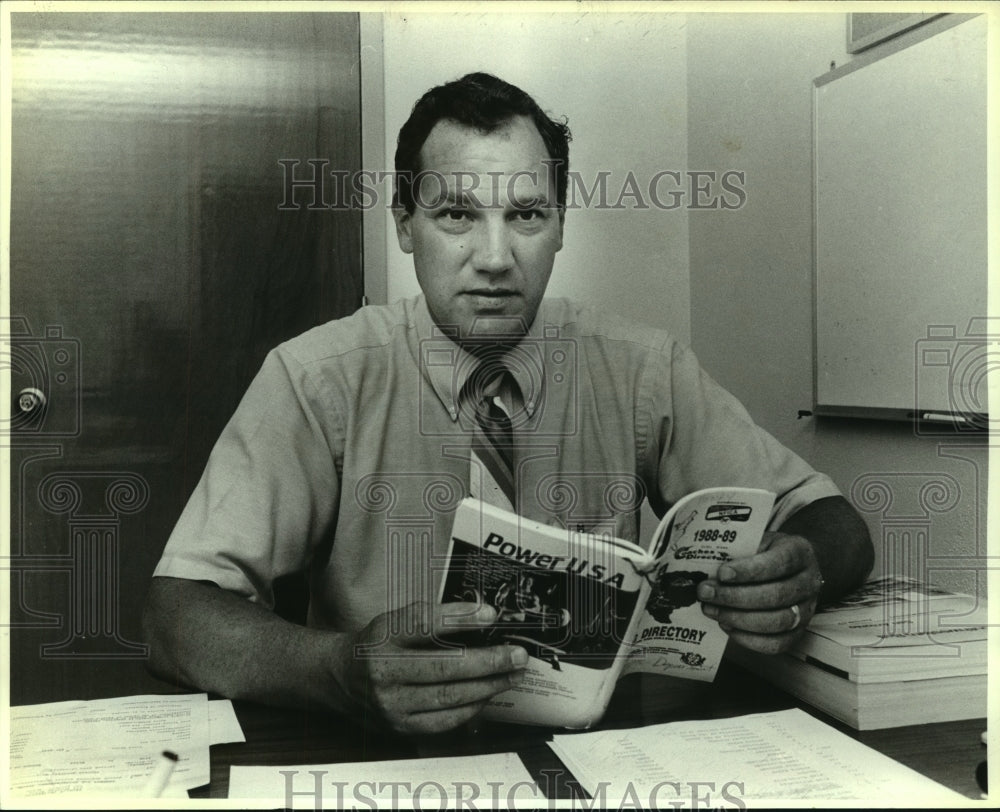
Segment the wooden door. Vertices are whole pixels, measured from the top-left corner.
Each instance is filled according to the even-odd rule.
[[[362,299],[360,211],[311,208],[309,189],[287,187],[289,160],[299,181],[322,165],[326,172],[360,170],[359,18],[347,13],[14,13],[12,17],[12,128],[10,314],[0,330],[4,363],[10,368],[12,409],[2,442],[10,447],[10,642],[11,704],[161,691],[166,687],[145,673],[140,617],[152,571],[214,442],[270,347],[316,324],[355,311]]]

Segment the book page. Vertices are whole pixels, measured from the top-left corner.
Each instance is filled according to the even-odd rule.
[[[551,747],[596,802],[595,808],[620,808],[624,799],[637,799],[642,808],[668,808],[673,804],[709,807],[741,805],[799,805],[804,803],[865,802],[881,807],[888,801],[894,806],[947,804],[963,797],[819,721],[797,708],[792,710],[715,720],[676,722],[639,728],[553,736]]]
[[[704,616],[697,595],[698,585],[704,580],[714,578],[719,567],[725,561],[755,553],[771,515],[775,494],[761,490],[742,488],[717,488],[698,492],[680,501],[661,524],[651,548],[658,555],[655,569],[650,573],[651,591],[631,643],[632,649],[623,673],[642,671],[706,681],[714,679],[728,640],[716,620]]]

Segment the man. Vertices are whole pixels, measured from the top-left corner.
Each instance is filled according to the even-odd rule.
[[[809,621],[818,601],[836,597],[864,580],[873,555],[864,524],[831,483],[753,424],[740,405],[702,372],[689,352],[660,331],[629,325],[561,301],[542,301],[563,232],[569,133],[521,90],[486,74],[473,74],[425,93],[399,134],[395,215],[400,248],[412,255],[423,296],[393,306],[364,308],[352,317],[316,328],[272,351],[221,438],[155,572],[145,619],[153,671],[167,678],[232,697],[349,712],[407,732],[442,731],[461,724],[522,677],[528,654],[519,646],[446,647],[450,635],[494,622],[493,608],[460,603],[436,605],[439,571],[457,501],[470,493],[538,520],[638,539],[638,512],[644,495],[659,513],[690,490],[717,485],[763,486],[778,493],[771,528],[758,554],[729,563],[697,589],[704,608],[739,644],[770,653],[786,649]],[[311,600],[307,626],[292,625],[272,612],[276,579],[307,571]],[[511,423],[512,438],[491,437],[482,410],[501,410],[496,425]]]

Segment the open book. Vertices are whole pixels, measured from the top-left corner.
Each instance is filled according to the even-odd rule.
[[[723,561],[755,553],[770,518],[775,494],[749,488],[713,488],[692,493],[677,502],[658,525],[647,548],[622,539],[547,526],[474,499],[463,500],[456,513],[440,600],[486,602],[497,608],[498,620],[482,637],[482,643],[507,642],[525,647],[530,656],[523,683],[495,697],[484,712],[487,717],[506,721],[577,728],[588,728],[602,717],[619,676],[638,670],[705,681],[713,680],[728,638],[715,621],[703,615],[696,593],[699,582],[713,577]]]

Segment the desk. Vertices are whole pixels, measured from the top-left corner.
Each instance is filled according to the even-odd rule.
[[[483,722],[446,734],[417,738],[383,734],[336,716],[278,709],[236,701],[235,708],[247,739],[246,743],[212,746],[211,783],[190,793],[195,798],[227,798],[230,765],[295,765],[461,755],[516,751],[547,797],[570,798],[580,790],[546,743],[554,729]],[[981,798],[974,774],[976,765],[986,757],[980,738],[987,722],[983,719],[860,732],[832,720],[732,664],[724,663],[715,682],[710,685],[638,674],[623,678],[600,727],[613,728],[697,718],[716,718],[801,707],[854,738],[971,799]]]

